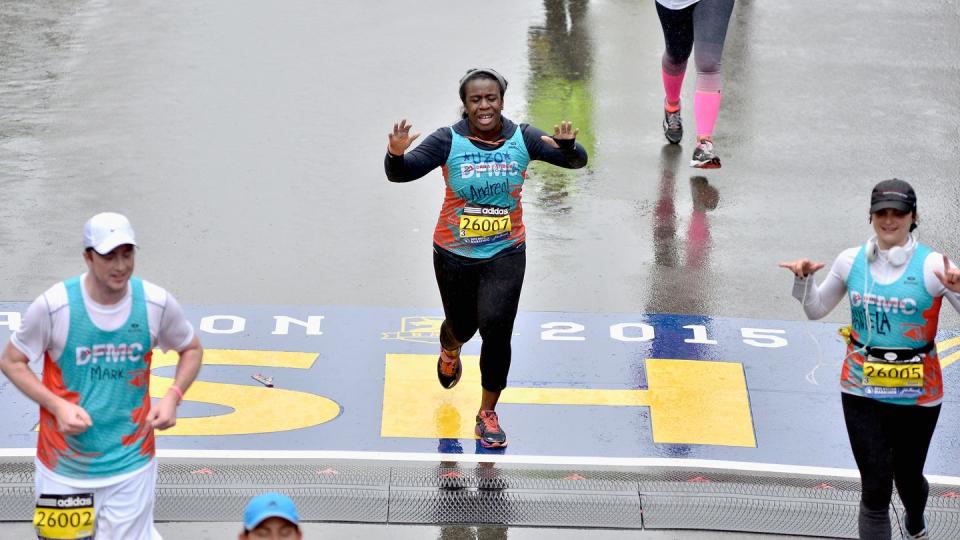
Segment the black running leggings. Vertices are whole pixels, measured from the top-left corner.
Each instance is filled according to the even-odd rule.
[[[525,271],[525,253],[521,248],[509,254],[476,260],[461,257],[434,246],[434,266],[445,315],[440,334],[441,346],[448,350],[454,350],[471,339],[478,330],[482,338],[480,362],[482,388],[492,392],[498,392],[505,388],[511,360],[511,339]]]
[[[694,49],[698,75],[697,82],[697,91],[718,92],[721,88],[721,59],[728,25],[734,5],[734,0],[701,0],[681,10],[672,10],[656,3],[656,7],[663,31],[665,43],[665,50],[662,60],[663,70],[670,75],[679,75],[685,72],[690,53]]]
[[[861,539],[891,539],[889,510],[894,482],[906,512],[907,523],[913,535],[923,528],[923,512],[927,501],[929,486],[922,473],[929,446],[940,412],[940,405],[930,407],[895,405],[868,398],[842,393],[841,398],[847,430],[853,452],[861,477],[862,491],[858,526]]]

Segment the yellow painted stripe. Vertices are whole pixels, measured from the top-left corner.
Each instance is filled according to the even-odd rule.
[[[939,355],[956,346],[960,344],[960,336],[952,338],[937,343],[937,349]],[[945,368],[957,361],[960,357],[960,350],[949,355],[940,358],[941,368]]]
[[[652,440],[659,443],[703,444],[752,447],[756,446],[743,368],[739,363],[662,359],[647,359],[646,366],[649,388],[645,390],[558,388],[528,388],[510,387],[501,394],[500,403],[539,405],[651,407]],[[462,356],[463,373],[460,383],[451,390],[443,389],[436,380],[436,355],[387,354],[386,361],[381,437],[474,438],[474,419],[481,396],[479,356]]]
[[[230,413],[212,416],[180,418],[174,427],[156,434],[189,436],[206,435],[237,435],[279,432],[310,427],[330,421],[339,415],[340,407],[335,401],[316,394],[279,388],[266,388],[251,380],[247,385],[197,381],[186,391],[185,400],[219,405],[233,409]],[[208,365],[230,365],[258,367],[310,369],[318,355],[314,353],[287,352],[252,350],[208,349],[204,351],[203,364]],[[164,396],[173,382],[172,378],[153,375],[150,386],[151,396],[157,398]],[[178,355],[174,352],[162,353],[156,351],[151,364],[154,369],[177,364]]]
[[[647,390],[588,389],[566,388],[507,388],[502,393],[499,401],[503,403],[525,404],[562,405],[596,405],[619,406],[650,406],[650,401]]]

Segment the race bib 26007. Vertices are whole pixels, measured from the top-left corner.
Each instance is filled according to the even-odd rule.
[[[500,240],[509,236],[512,226],[509,209],[495,206],[468,206],[464,207],[460,219],[460,237],[462,241],[472,244],[481,244]]]

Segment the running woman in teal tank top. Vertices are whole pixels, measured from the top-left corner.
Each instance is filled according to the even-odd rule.
[[[480,358],[482,397],[476,420],[476,431],[481,447],[501,448],[508,444],[494,408],[505,385],[511,360],[510,342],[525,270],[525,239],[521,195],[529,161],[540,159],[565,168],[582,168],[587,162],[586,150],[575,141],[577,130],[567,121],[559,123],[551,136],[527,124],[516,125],[501,115],[507,81],[492,69],[473,69],[461,79],[459,91],[464,110],[462,120],[451,127],[439,129],[413,150],[406,152],[419,133],[410,133],[411,125],[404,120],[393,126],[385,159],[385,171],[390,182],[407,182],[421,177],[441,166],[446,187],[444,200],[434,232],[434,268],[446,316],[439,331],[441,348],[437,364],[438,379],[443,387],[452,388],[460,379],[462,368],[459,355],[461,347],[479,331],[483,340]]]
[[[852,324],[843,330],[848,343],[841,374],[841,401],[851,448],[861,475],[862,489],[858,527],[861,538],[891,538],[889,508],[894,483],[905,508],[904,535],[908,538],[928,538],[923,514],[929,490],[922,471],[943,398],[943,382],[935,343],[940,308],[944,298],[960,312],[960,274],[945,256],[918,242],[912,232],[917,227],[917,198],[909,183],[895,179],[878,183],[871,193],[870,220],[875,234],[864,244],[841,252],[823,282],[818,286],[810,276],[825,265],[805,259],[780,264],[795,273],[794,296],[802,302],[806,316],[815,320],[828,314],[846,296],[849,300]]]
[[[34,522],[38,538],[58,538],[110,540],[155,540],[159,537],[153,526],[153,507],[156,472],[154,429],[167,429],[176,424],[177,407],[200,369],[202,354],[201,344],[174,297],[160,287],[133,276],[136,242],[134,232],[126,216],[104,212],[89,219],[84,228],[84,257],[88,271],[83,275],[54,285],[29,305],[23,321],[0,356],[0,369],[21,392],[41,406],[35,476],[37,507]],[[150,399],[150,365],[153,346],[176,350],[179,355],[174,381],[154,405]],[[42,381],[27,364],[43,361]]]

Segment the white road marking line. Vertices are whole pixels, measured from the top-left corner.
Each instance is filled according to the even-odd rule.
[[[353,451],[231,450],[159,449],[157,453],[158,458],[210,460],[225,459],[289,460],[293,459],[375,461],[492,463],[526,465],[606,467],[613,468],[651,468],[656,469],[754,473],[793,476],[822,477],[859,481],[859,472],[853,469],[700,459],[658,458],[620,458],[598,457],[509,455],[501,454],[455,454]],[[37,451],[32,448],[0,449],[0,457],[33,457]],[[960,477],[937,475],[925,475],[929,482],[940,485],[960,486]]]

